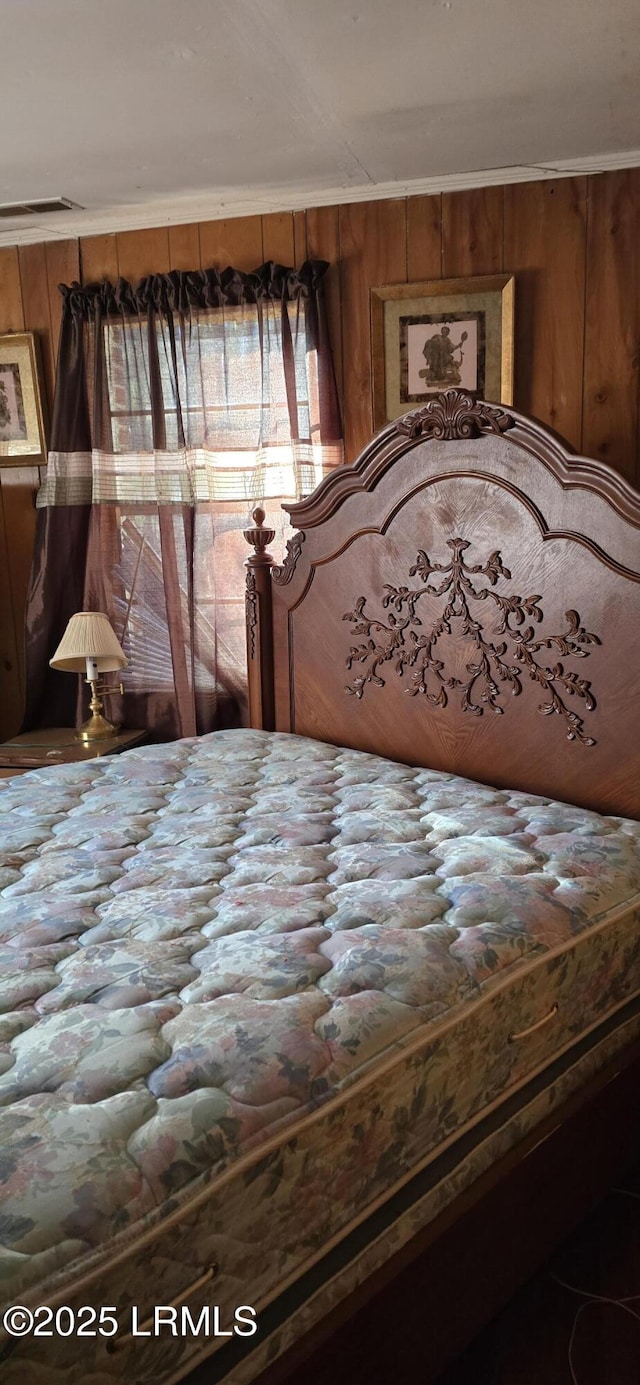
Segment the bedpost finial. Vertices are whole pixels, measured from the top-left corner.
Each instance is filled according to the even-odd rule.
[[[271,565],[274,561],[273,557],[266,551],[268,544],[272,542],[275,537],[275,529],[263,527],[266,514],[264,509],[258,505],[253,509],[252,516],[255,526],[243,530],[243,534],[246,541],[255,551],[247,560],[248,564],[252,566],[259,565]]]

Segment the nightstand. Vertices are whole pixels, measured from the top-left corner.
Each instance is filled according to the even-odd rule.
[[[84,761],[121,752],[141,743],[147,738],[147,732],[140,730],[124,730],[113,737],[88,744],[76,739],[72,728],[49,728],[16,735],[12,740],[0,745],[0,778],[8,778],[32,769]]]

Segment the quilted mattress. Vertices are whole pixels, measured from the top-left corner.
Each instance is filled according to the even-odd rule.
[[[640,824],[285,734],[232,731],[129,751],[122,756],[35,772],[0,783],[0,1147],[1,1151],[0,1262],[4,1305],[117,1305],[120,1340],[88,1336],[5,1338],[0,1353],[4,1383],[177,1380],[207,1351],[233,1351],[228,1338],[132,1339],[131,1305],[142,1323],[153,1303],[216,1304],[225,1328],[239,1305],[252,1305],[257,1315],[450,1144],[640,994]]]

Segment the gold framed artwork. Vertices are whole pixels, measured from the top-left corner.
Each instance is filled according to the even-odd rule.
[[[383,286],[371,289],[374,413],[376,429],[450,388],[458,388],[473,397],[510,405],[513,401],[514,281],[513,275],[493,275],[461,279],[439,280]]]
[[[40,465],[46,463],[46,437],[38,344],[33,332],[0,334],[0,467],[30,464]]]

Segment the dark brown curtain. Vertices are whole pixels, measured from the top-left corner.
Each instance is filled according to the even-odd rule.
[[[325,262],[307,262],[298,272],[270,263],[247,275],[232,269],[169,273],[130,283],[61,286],[63,313],[47,477],[39,493],[36,544],[27,612],[27,708],[24,726],[70,725],[82,712],[76,680],[47,664],[73,612],[85,609],[106,611],[128,657],[123,700],[112,698],[108,710],[128,726],[145,727],[161,738],[195,734],[242,722],[245,705],[243,563],[248,551],[241,532],[255,503],[263,503],[281,545],[287,534],[280,500],[302,498],[343,458],[338,406],[322,294]]]

